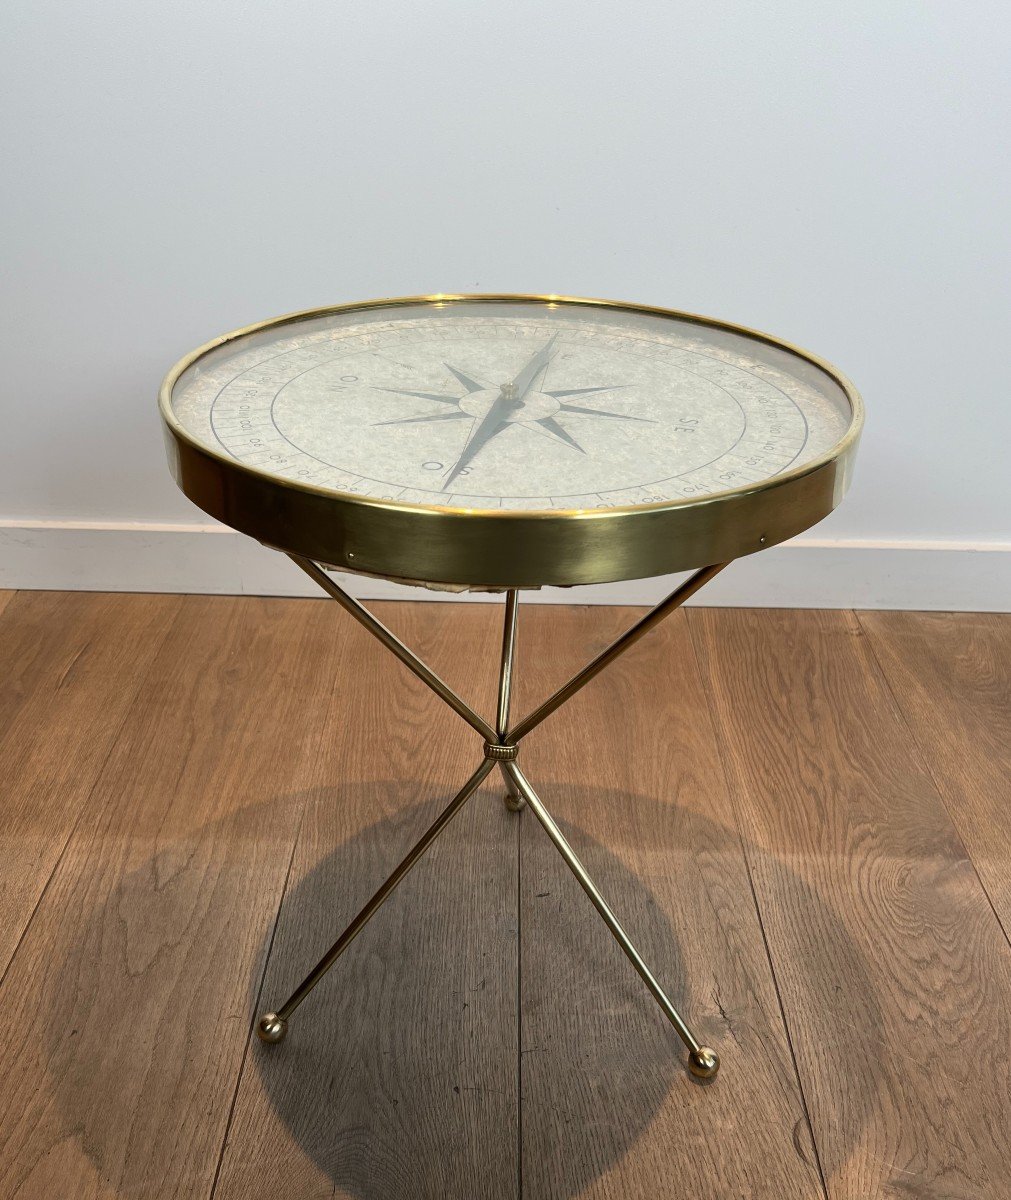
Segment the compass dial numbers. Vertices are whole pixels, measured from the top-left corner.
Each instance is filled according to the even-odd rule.
[[[722,342],[686,321],[620,319],[614,314],[514,311],[502,305],[465,305],[450,317],[420,309],[381,319],[346,313],[342,319],[279,327],[268,341],[251,339],[206,355],[181,377],[172,398],[176,417],[192,437],[258,471],[324,489],[385,500],[476,509],[595,509],[690,499],[760,483],[829,449],[844,434],[849,418],[830,381],[799,357],[796,371],[785,351],[751,353],[753,342],[740,335],[726,335]]]

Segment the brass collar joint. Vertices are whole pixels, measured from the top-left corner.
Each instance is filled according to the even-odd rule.
[[[518,746],[514,744],[510,745],[498,743],[486,742],[484,745],[484,758],[491,759],[497,761],[512,761],[516,759],[518,755]]]

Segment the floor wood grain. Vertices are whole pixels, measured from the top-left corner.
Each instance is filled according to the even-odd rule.
[[[129,713],[142,682],[180,606],[180,597],[153,595],[133,598],[126,604],[121,597],[83,593],[22,593],[9,600],[0,618],[0,784],[2,811],[0,832],[0,974],[1,978],[80,816],[87,807],[92,789]]]
[[[223,598],[186,599],[144,682],[144,695],[114,748],[7,975],[3,993],[6,1018],[18,1033],[5,1047],[5,1117],[0,1129],[0,1194],[6,1198],[192,1197],[209,1195],[248,1033],[250,986],[260,973],[295,840],[300,809],[317,784],[333,675],[337,669],[344,625],[322,604]]]
[[[279,1196],[294,1200],[320,1196],[505,1200],[516,1195],[517,1054],[516,1039],[516,823],[488,787],[476,794],[299,1009],[283,1045],[250,1047],[215,1198],[223,1200]],[[368,635],[357,628],[349,636],[335,706],[337,720],[326,785],[307,809],[260,1007],[279,1006],[482,760],[482,739]],[[491,708],[498,645],[487,607],[375,605],[376,613],[482,711]]]
[[[1011,936],[1011,660],[1011,615],[879,612],[857,614],[891,690],[1002,923],[1006,935]]]
[[[521,813],[523,1177],[525,1196],[614,1198],[653,1195],[660,1179],[677,1195],[804,1198],[824,1195],[705,697],[683,615],[675,614],[550,719],[521,750],[524,768],[548,809],[562,822],[588,870],[697,1037],[721,1054],[722,1075],[702,1086],[683,1069],[687,1052],[530,812]],[[521,615],[521,697],[531,706],[632,623],[627,610],[564,612],[532,605]]]
[[[531,736],[520,758],[687,1021],[724,1057],[719,1079],[699,1085],[684,1072],[684,1050],[531,815],[506,812],[497,779],[474,798],[294,1018],[287,1043],[263,1048],[250,1033],[256,1010],[281,1001],[477,763],[481,740],[329,601],[0,592],[0,972],[6,1028],[0,1191],[3,1200],[306,1200],[327,1195],[365,1200],[550,1200],[694,1196],[716,1200],[1004,1200],[1011,1195],[1008,892],[1008,617],[690,609],[672,617]],[[376,611],[486,715],[493,707],[501,605],[377,604]],[[635,618],[634,610],[521,607],[517,713],[534,704]]]
[[[887,688],[866,638],[852,613],[698,610],[689,614],[736,788],[751,870],[830,1197],[890,1196],[956,1200],[1001,1196],[1011,1175],[1008,1128],[1011,952],[969,858]]]

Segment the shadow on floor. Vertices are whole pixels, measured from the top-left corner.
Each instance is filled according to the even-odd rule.
[[[519,1137],[516,871],[520,820],[483,788],[305,1003],[282,1046],[250,1045],[216,1193],[220,1198],[340,1195],[363,1200],[496,1200],[516,1194]],[[92,910],[68,922],[50,950],[68,985],[33,997],[51,1091],[65,1143],[125,1200],[158,1199],[161,1178],[211,1178],[221,1142],[203,1134],[223,1127],[232,1084],[217,1085],[218,1046],[225,1030],[240,1032],[256,1011],[264,943],[244,1006],[204,1013],[183,937],[194,937],[194,905],[216,911],[226,895],[249,895],[247,846],[266,837],[273,805],[253,805],[180,836],[157,833],[157,849],[124,875],[94,879]],[[666,1104],[676,1102],[692,1122],[715,1131],[710,1154],[719,1154],[719,1132],[736,1118],[730,1074],[709,1088],[686,1081],[683,1047],[583,897],[583,904],[539,924],[538,940],[551,966],[552,983],[523,1004],[523,1050],[536,1052],[531,1033],[564,1019],[576,1053],[543,1058],[539,1104],[532,1104],[533,1069],[524,1077],[524,1180],[551,1176],[550,1200],[577,1197],[624,1156]],[[347,837],[319,837],[333,848],[288,890],[278,923],[259,1004],[277,1004],[308,970],[438,809],[409,781],[360,784],[356,804],[394,815]],[[572,822],[559,821],[620,916],[634,914],[628,929],[691,1024],[712,1003],[694,991],[679,937],[645,881]],[[887,1086],[871,1040],[832,1027],[832,979],[824,984],[823,1053],[840,1080],[831,1117],[854,1145],[879,1105],[877,1089]],[[746,847],[780,873],[781,892],[840,955],[840,974],[869,997],[862,960],[831,900],[807,886],[797,859]],[[669,840],[673,819],[687,847],[697,838],[730,861],[739,855],[738,834],[694,813],[672,816],[672,806],[634,793],[610,793],[605,803],[637,813],[636,825]],[[214,1113],[186,1081],[205,1077],[177,1014],[201,1011]],[[545,790],[558,814],[605,802],[581,789],[554,784]],[[673,1174],[689,1149],[679,1138],[656,1145],[657,1172]],[[222,864],[198,869],[208,891],[176,887],[191,862]],[[329,789],[308,799],[321,812],[340,813],[341,796]],[[235,946],[248,926],[236,912],[233,933],[219,920],[221,946]],[[728,1027],[711,1021],[697,1030],[720,1049]],[[713,911],[713,927],[701,937],[734,939]],[[691,877],[690,865],[683,886],[711,888],[713,882]],[[868,1010],[865,1029],[874,1030],[880,1014]],[[242,892],[221,880],[245,878]]]
[[[270,1106],[338,1194],[365,1200],[383,1197],[514,1196],[517,1157],[517,1026],[515,889],[489,882],[488,842],[534,816],[506,814],[495,796],[483,788],[298,1011],[284,1045],[250,1050]],[[539,920],[540,964],[551,970],[551,985],[524,989],[523,1055],[541,1052],[555,1020],[566,1022],[572,1059],[548,1058],[563,1075],[531,1103],[529,1067],[525,1078],[524,1174],[551,1179],[551,1198],[576,1197],[626,1154],[678,1088],[680,1105],[720,1106],[720,1089],[689,1079],[683,1046],[559,860],[562,886],[580,897],[555,920]],[[260,1006],[276,1005],[304,975],[394,864],[392,846],[405,847],[435,812],[431,804],[410,806],[408,784],[375,784],[402,796],[405,809],[338,845],[286,895]],[[577,825],[558,821],[667,989],[673,1002],[704,1041],[727,1038],[724,1021],[692,1019],[710,1005],[692,994],[693,971],[685,960],[678,935],[645,881]],[[790,892],[834,942],[849,945],[836,916],[798,876],[789,881]],[[669,827],[671,808],[627,792],[605,798],[618,811],[637,808],[640,828]],[[729,856],[740,855],[738,835],[692,813],[682,820],[711,849],[725,843]],[[570,812],[606,802],[564,785],[551,785],[552,808]],[[874,1104],[862,1072],[864,1092],[848,1090],[847,1129],[860,1130]],[[718,1108],[700,1123],[716,1134],[732,1117]],[[533,1169],[529,1155],[552,1156],[550,1169]],[[812,1153],[806,1129],[795,1146],[802,1159]],[[529,871],[522,884],[529,905],[536,883]],[[533,990],[548,1014],[527,1012]],[[471,864],[470,874],[460,877],[461,855]],[[846,970],[861,970],[854,950]],[[678,1150],[664,1150],[674,1168]],[[530,1125],[535,1106],[541,1126]]]

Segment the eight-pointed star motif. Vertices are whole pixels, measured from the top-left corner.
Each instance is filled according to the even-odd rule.
[[[542,391],[541,386],[553,357],[556,335],[532,356],[512,381],[496,385],[479,380],[448,363],[443,365],[465,389],[464,396],[455,396],[397,388],[380,387],[376,390],[439,402],[452,407],[418,416],[375,422],[379,425],[429,423],[470,419],[473,424],[460,456],[447,473],[442,490],[446,491],[485,445],[511,425],[520,425],[546,435],[581,453],[586,452],[556,418],[559,413],[587,415],[623,421],[646,421],[650,419],[570,403],[566,398],[616,390],[624,385],[610,385]]]

